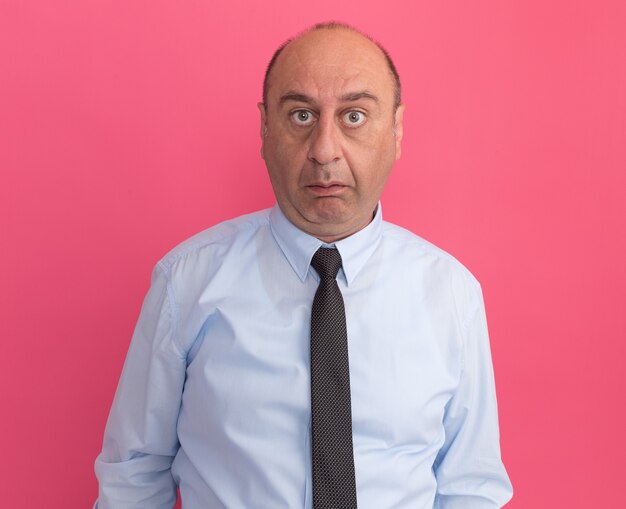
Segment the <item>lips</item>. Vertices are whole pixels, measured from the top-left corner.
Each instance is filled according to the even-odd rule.
[[[316,183],[305,186],[309,191],[318,196],[333,196],[339,194],[347,188],[347,186],[340,183],[334,182],[327,183]]]

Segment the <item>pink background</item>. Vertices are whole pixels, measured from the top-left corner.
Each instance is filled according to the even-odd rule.
[[[488,311],[499,399],[503,456],[516,490],[510,509],[623,507],[625,434],[626,246],[626,3],[619,1],[384,1],[248,2],[177,1],[46,1],[0,0],[0,324],[2,352],[0,368],[3,508],[89,508],[98,491],[92,467],[128,344],[154,263],[180,240],[219,221],[274,204],[259,151],[258,114],[262,74],[273,49],[286,38],[315,21],[337,19],[352,23],[380,39],[394,56],[402,77],[406,107],[403,153],[383,197],[385,217],[420,234],[458,257],[482,281]]]

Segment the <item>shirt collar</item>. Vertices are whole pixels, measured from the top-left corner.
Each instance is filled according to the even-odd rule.
[[[348,286],[350,285],[373,253],[381,240],[382,230],[382,209],[379,201],[373,220],[364,228],[346,238],[329,245],[299,229],[286,218],[277,203],[273,208],[270,214],[270,225],[273,236],[295,272],[303,282],[306,278],[313,255],[321,246],[334,246],[339,250],[342,260],[342,268]]]

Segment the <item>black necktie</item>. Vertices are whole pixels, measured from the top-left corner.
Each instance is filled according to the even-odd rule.
[[[336,277],[342,263],[340,254],[336,249],[320,248],[313,257],[311,264],[321,278],[313,301],[311,323],[311,389],[312,423],[313,509],[357,509],[353,450],[349,366],[345,310],[342,296],[336,281]]]

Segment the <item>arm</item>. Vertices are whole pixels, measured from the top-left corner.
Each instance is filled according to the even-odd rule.
[[[106,427],[102,451],[96,460],[95,468],[99,483],[99,498],[95,506],[99,509],[129,509],[134,508],[171,509],[176,501],[176,487],[170,471],[172,461],[179,447],[176,426],[180,406],[186,366],[185,358],[175,341],[174,310],[170,285],[161,268],[157,266],[153,273],[151,287],[144,301],[120,379]]]
[[[435,509],[494,509],[502,507],[512,497],[512,487],[500,457],[498,420],[495,389],[487,326],[480,287],[472,309],[464,325],[465,336],[463,369],[457,391],[446,407],[444,422],[446,440],[436,459],[434,467],[438,488],[435,504]]]

